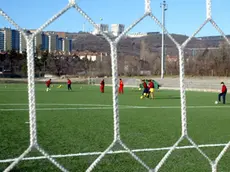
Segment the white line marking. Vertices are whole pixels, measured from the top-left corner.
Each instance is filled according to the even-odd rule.
[[[78,108],[36,108],[37,111],[56,111],[63,110],[61,111],[66,110],[104,110],[108,109],[110,110],[114,108],[110,107],[82,107],[82,108],[80,107]],[[0,111],[27,111],[30,109],[0,109]]]
[[[29,90],[0,90],[0,92],[20,92],[18,91],[23,92],[27,92]]]
[[[51,111],[66,110],[108,110],[113,109],[113,107],[108,105],[109,106],[105,106],[89,107],[85,107],[67,108],[36,108],[37,111]],[[154,107],[146,106],[132,106],[120,105],[119,109],[179,109],[182,107],[178,106],[158,106]],[[230,108],[230,106],[187,106],[188,109],[196,109],[219,108]],[[24,108],[17,108],[13,109],[3,108],[5,109],[0,109],[0,111],[27,111],[30,109]]]
[[[62,104],[56,103],[58,104],[53,103],[49,104],[50,103],[46,104],[38,103],[35,105],[42,106],[111,106],[113,105],[98,104]],[[28,106],[28,104],[24,103],[26,104],[14,103],[16,104],[12,103],[14,104],[0,104],[0,106]]]
[[[86,156],[99,155],[103,153],[101,152],[88,152],[84,153],[71,154],[61,155],[51,155],[52,158],[58,158],[71,157],[75,157]],[[169,150],[172,148],[170,147],[165,147],[161,148],[153,148],[139,149],[131,150],[134,152],[149,152],[158,151]],[[227,143],[223,144],[212,144],[198,145],[199,148],[210,147],[223,147],[227,145]],[[46,157],[44,156],[39,156],[35,157],[30,157],[24,158],[21,160],[33,160],[46,159]],[[123,150],[120,150],[116,151],[111,151],[107,153],[109,154],[119,154],[126,153],[129,151]],[[181,146],[179,147],[174,148],[176,149],[191,149],[196,147],[194,146]],[[0,163],[6,163],[15,161],[17,159],[7,159],[3,160],[0,160]]]

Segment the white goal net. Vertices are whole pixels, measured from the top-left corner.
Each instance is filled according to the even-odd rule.
[[[114,139],[110,146],[96,158],[96,160],[90,165],[86,171],[88,172],[92,171],[103,158],[107,154],[112,152],[112,148],[118,144],[123,147],[126,153],[128,152],[139,164],[146,168],[147,171],[152,171],[156,172],[160,170],[162,166],[167,160],[173,151],[178,148],[178,146],[183,140],[187,139],[191,143],[192,147],[196,148],[201,155],[206,158],[210,165],[212,172],[216,172],[218,164],[225,153],[230,146],[230,142],[227,144],[225,144],[223,149],[214,161],[201,150],[199,146],[195,143],[189,135],[187,128],[186,99],[184,77],[184,50],[186,46],[192,38],[196,36],[205,25],[210,22],[217,31],[222,35],[229,45],[230,45],[229,41],[223,32],[212,18],[212,0],[206,0],[206,19],[203,23],[184,43],[180,44],[170,35],[166,28],[164,28],[160,21],[154,16],[151,10],[151,0],[145,0],[145,12],[142,17],[139,18],[114,40],[111,40],[109,36],[104,32],[100,31],[104,38],[109,42],[111,50],[112,76],[113,112],[114,128]],[[117,51],[117,46],[122,37],[133,28],[146,17],[149,17],[158,25],[163,29],[167,35],[175,44],[179,52],[180,80],[181,114],[181,136],[176,143],[169,148],[167,152],[155,167],[151,167],[149,166],[135,154],[136,151],[129,149],[126,145],[122,140],[120,136],[119,110],[118,105],[118,74]],[[34,55],[34,51],[33,41],[36,35],[53,22],[63,14],[71,8],[75,8],[87,21],[95,27],[98,27],[94,21],[82,10],[74,0],[69,0],[68,5],[39,28],[31,35],[27,35],[27,33],[18,25],[3,11],[5,9],[0,9],[0,15],[2,16],[12,24],[20,31],[25,38],[27,43],[28,89],[29,108],[30,140],[30,144],[28,148],[17,158],[10,160],[1,160],[0,163],[8,162],[12,162],[5,170],[5,172],[8,172],[14,169],[14,168],[20,161],[24,159],[27,154],[33,149],[37,150],[46,158],[62,171],[66,172],[69,169],[60,164],[42,148],[40,146],[37,140],[37,132],[36,111],[35,90]],[[212,146],[219,146],[217,144]],[[144,1],[143,6],[144,8]]]

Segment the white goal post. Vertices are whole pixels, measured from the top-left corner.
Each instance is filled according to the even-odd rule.
[[[173,151],[177,148],[179,144],[182,140],[186,139],[190,142],[192,146],[196,148],[198,152],[206,158],[210,165],[212,172],[217,172],[217,166],[219,162],[227,150],[230,146],[230,142],[225,145],[223,149],[214,161],[209,158],[192,139],[189,135],[187,125],[187,119],[186,100],[184,76],[185,75],[184,68],[184,50],[186,46],[189,42],[207,23],[211,23],[216,30],[222,35],[229,45],[230,45],[229,41],[223,32],[218,26],[212,18],[212,0],[206,0],[206,19],[203,23],[184,43],[180,44],[170,35],[166,28],[164,28],[160,21],[154,16],[151,10],[151,0],[143,0],[145,3],[145,10],[144,14],[131,25],[122,33],[114,40],[111,40],[109,36],[105,32],[100,31],[101,35],[109,42],[111,51],[112,77],[112,85],[113,105],[114,135],[114,140],[107,149],[103,152],[101,152],[94,162],[86,170],[87,172],[91,172],[97,165],[106,154],[110,153],[113,147],[118,144],[124,148],[125,152],[127,152],[141,165],[145,167],[146,171],[151,171],[155,172],[159,171],[162,166],[166,161]],[[177,48],[179,52],[180,80],[181,114],[181,136],[176,143],[169,148],[167,152],[157,165],[156,167],[150,167],[136,155],[134,150],[129,149],[122,140],[120,136],[120,130],[118,100],[118,79],[117,46],[122,37],[125,35],[140,22],[147,17],[149,17],[158,25],[163,29],[169,38],[173,41]],[[38,151],[46,158],[58,168],[64,172],[68,171],[68,167],[64,167],[49,155],[46,151],[41,148],[37,140],[37,132],[36,109],[35,93],[34,66],[34,52],[33,41],[36,35],[53,22],[71,8],[74,8],[79,13],[91,24],[96,28],[100,30],[96,24],[78,5],[74,0],[69,0],[69,3],[59,12],[35,31],[32,35],[27,35],[27,33],[18,25],[0,8],[0,15],[2,16],[19,30],[22,34],[26,40],[27,46],[27,58],[28,80],[28,96],[29,104],[30,144],[26,150],[17,158],[13,160],[11,164],[5,169],[5,172],[11,171],[32,149],[36,149]],[[4,162],[3,160],[0,162]]]

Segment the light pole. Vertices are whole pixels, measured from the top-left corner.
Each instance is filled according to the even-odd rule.
[[[165,30],[164,32],[165,24],[165,12],[168,8],[168,7],[165,0],[163,0],[163,3],[161,3],[162,13],[162,24],[164,28],[162,28],[162,44],[161,59],[161,79],[165,78],[164,77],[165,69]]]

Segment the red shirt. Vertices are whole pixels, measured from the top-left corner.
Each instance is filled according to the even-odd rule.
[[[67,82],[70,86],[71,83],[71,80],[69,78]]]
[[[151,83],[150,81],[148,87],[150,88],[154,88],[154,84],[151,80]]]
[[[104,87],[105,84],[104,81],[101,81],[100,85],[102,86],[100,87]]]
[[[46,85],[49,86],[50,86],[51,82],[49,79],[47,82],[46,80]]]
[[[147,86],[146,82],[143,82],[143,87],[146,88],[147,88]]]
[[[224,84],[222,87],[222,93],[225,93],[227,90],[227,88]]]
[[[120,87],[123,87],[124,86],[123,81],[120,81]]]

